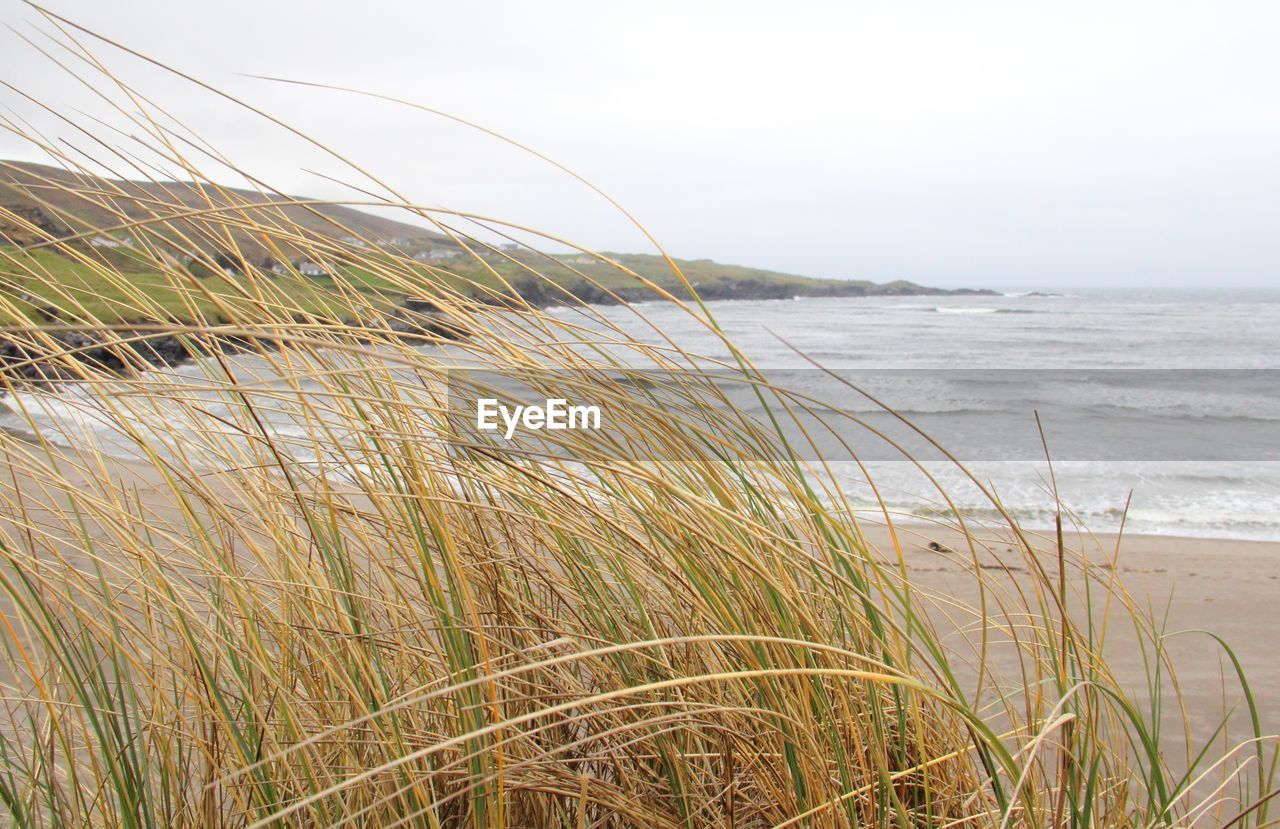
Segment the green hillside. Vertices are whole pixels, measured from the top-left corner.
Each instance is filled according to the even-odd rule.
[[[493,247],[477,242],[465,244],[442,234],[347,207],[292,196],[188,182],[104,179],[37,164],[0,161],[0,298],[0,325],[53,319],[52,307],[61,308],[58,319],[108,322],[221,320],[255,304],[271,303],[327,318],[352,305],[342,295],[360,293],[362,307],[391,312],[409,296],[423,297],[444,286],[475,296],[506,302],[516,295],[539,307],[573,300],[599,303],[655,298],[646,280],[685,300],[692,296],[668,262],[658,255],[566,253],[551,255],[511,245]],[[910,283],[824,280],[701,259],[676,261],[679,270],[703,299],[772,299],[807,296],[948,293]]]

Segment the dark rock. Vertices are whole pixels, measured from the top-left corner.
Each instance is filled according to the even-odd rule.
[[[69,234],[68,229],[37,206],[25,204],[10,204],[0,206],[0,243],[19,245],[37,244],[53,239],[61,238]]]
[[[54,332],[44,341],[34,336],[20,339],[11,335],[0,339],[0,372],[11,380],[42,383],[71,378],[75,374],[69,361],[74,361],[96,370],[112,374],[126,374],[142,366],[176,366],[192,358],[193,354],[179,337],[168,335],[134,340],[127,331],[117,339],[77,332]]]
[[[195,356],[181,338],[171,335],[165,335],[133,343],[132,346],[144,360],[150,364],[169,367],[176,366],[186,362]]]
[[[383,321],[390,331],[412,337],[429,337],[453,340],[463,340],[471,335],[470,330],[464,325],[450,318],[431,300],[407,300],[397,312],[386,315]]]
[[[579,279],[570,284],[567,289],[570,295],[582,303],[594,305],[608,306],[621,304],[621,300],[615,295],[595,284],[584,279]]]
[[[439,314],[443,311],[436,302],[430,299],[411,297],[406,297],[401,303],[401,307],[406,311],[419,314]]]
[[[537,277],[527,276],[513,281],[512,286],[517,296],[529,305],[540,308],[549,306],[552,302],[545,282]]]
[[[702,300],[762,300],[789,299],[797,294],[796,286],[780,283],[767,283],[748,278],[737,280],[722,280],[718,282],[694,286]]]

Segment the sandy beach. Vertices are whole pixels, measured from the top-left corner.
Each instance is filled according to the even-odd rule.
[[[1233,649],[1252,687],[1263,735],[1280,734],[1280,663],[1273,628],[1280,589],[1280,542],[1126,534],[1117,544],[1117,536],[1066,532],[1063,537],[1068,550],[1082,551],[1104,576],[1113,572],[1137,606],[1144,609],[1162,631],[1194,736],[1207,739],[1229,708],[1236,706],[1229,734],[1234,743],[1248,738],[1246,704],[1237,691],[1233,665],[1223,648],[1206,631],[1220,636]],[[945,600],[977,605],[980,593],[971,574],[974,560],[959,531],[945,526],[904,522],[895,525],[911,581]],[[1104,651],[1114,676],[1139,699],[1148,698],[1146,664],[1122,607],[1113,605],[1109,614],[1095,608],[1094,621],[1111,620]],[[977,564],[1013,590],[1032,581],[1022,563],[1013,556],[1014,545],[1007,532],[976,532],[986,549],[978,551]],[[1027,531],[1045,569],[1056,577],[1056,540],[1053,533]],[[882,525],[864,525],[869,541],[881,551],[894,550],[887,529]],[[1178,734],[1185,729],[1176,705],[1164,709],[1165,733]],[[970,624],[966,632],[958,632],[957,648],[971,648],[975,632]],[[958,630],[973,620],[963,616],[952,620]],[[1084,604],[1077,573],[1071,586]],[[1084,616],[1079,607],[1071,609],[1077,618]]]

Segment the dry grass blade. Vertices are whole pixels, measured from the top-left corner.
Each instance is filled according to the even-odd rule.
[[[80,42],[91,36],[51,15],[65,53],[58,63],[101,90],[142,138],[115,141],[100,124],[84,126],[98,152],[58,145],[12,121],[7,125],[62,165],[31,183],[28,196],[58,218],[69,200],[92,205],[101,222],[53,233],[11,209],[0,217],[37,239],[0,248],[3,401],[28,430],[0,433],[0,637],[4,640],[0,802],[13,826],[425,826],[429,827],[1152,826],[1216,814],[1239,825],[1267,825],[1275,745],[1254,732],[1247,751],[1198,750],[1178,768],[1157,725],[1165,695],[1141,703],[1112,677],[1095,629],[1067,609],[1134,605],[1110,568],[1100,572],[1058,540],[1047,570],[1034,538],[1006,515],[1022,580],[980,563],[995,551],[962,524],[983,604],[974,608],[916,585],[898,539],[876,550],[824,467],[810,468],[779,424],[801,422],[814,401],[775,386],[740,353],[715,363],[644,327],[644,314],[552,313],[529,301],[532,285],[574,296],[536,257],[487,246],[495,220],[414,205],[371,176],[350,183],[363,203],[402,210],[469,254],[468,270],[424,263],[341,222],[325,203],[291,198],[240,170],[115,76]],[[609,433],[565,432],[519,448],[460,423],[457,407],[503,380],[568,390],[611,413]],[[1154,687],[1168,683],[1161,631],[1134,609],[1133,625],[1149,648]],[[725,402],[726,374],[752,389],[768,410],[763,420]],[[610,285],[640,284],[668,302],[678,295],[617,265]],[[206,165],[251,181],[257,196],[220,186]],[[965,630],[982,631],[972,660],[957,643]],[[723,338],[691,293],[684,309]],[[663,384],[637,381],[636,367],[663,371]],[[304,274],[295,262],[332,263],[325,274]],[[104,234],[128,244],[95,247]]]

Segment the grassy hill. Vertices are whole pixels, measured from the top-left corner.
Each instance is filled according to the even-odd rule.
[[[194,222],[174,221],[172,217],[182,208],[203,211],[232,207],[241,212],[245,205],[264,204],[263,208],[246,210],[244,217],[268,226],[298,228],[337,240],[347,236],[370,244],[397,239],[405,249],[416,250],[449,243],[446,235],[344,206],[325,204],[277,204],[284,201],[308,202],[306,197],[262,193],[247,189],[173,181],[150,182],[102,178],[74,173],[58,167],[26,162],[0,161],[0,205],[35,207],[72,232],[97,232],[132,222],[164,218],[162,227],[176,237],[182,232],[195,237],[190,241],[225,245],[228,240],[199,239],[204,231]],[[228,229],[237,246],[253,255],[270,253],[257,235],[232,228]]]
[[[549,255],[528,249],[461,243],[440,233],[343,206],[308,202],[303,198],[188,182],[108,180],[32,163],[0,162],[0,289],[9,307],[0,306],[0,323],[9,324],[51,316],[41,309],[75,309],[77,317],[111,323],[155,319],[181,321],[226,319],[239,307],[275,293],[291,306],[324,317],[350,306],[340,296],[357,291],[368,307],[392,311],[409,296],[429,295],[434,286],[499,299],[516,293],[535,306],[573,300],[601,303],[654,298],[644,279],[684,299],[690,294],[662,256],[622,253]],[[699,259],[676,261],[681,271],[703,299],[767,299],[797,296],[950,293],[905,282],[886,283],[825,280]]]

